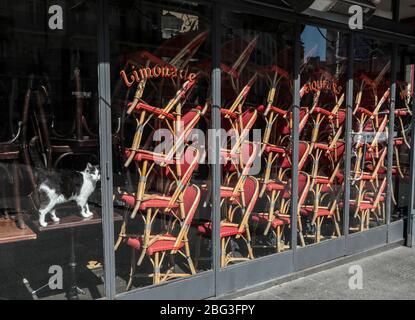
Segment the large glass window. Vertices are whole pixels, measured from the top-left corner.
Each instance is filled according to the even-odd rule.
[[[300,240],[299,245],[303,246],[342,236],[343,211],[342,207],[344,191],[345,123],[346,116],[345,107],[345,99],[347,64],[347,37],[342,33],[335,30],[309,26],[304,26],[301,36],[302,48],[301,75],[301,106],[300,113],[299,182],[300,190],[299,197],[299,230]]]
[[[387,172],[388,136],[391,77],[391,44],[363,37],[357,37],[355,42],[354,85],[354,93],[352,145],[351,184],[350,219],[350,232],[364,231],[386,223],[386,208]]]
[[[290,211],[292,162],[291,157],[292,147],[291,143],[293,80],[292,74],[295,37],[293,25],[273,19],[231,12],[225,12],[222,17],[221,69],[222,73],[222,102],[221,109],[223,136],[221,150],[222,181],[221,192],[221,266],[224,267],[237,262],[254,259],[262,256],[289,250],[291,246],[291,222]]]
[[[116,222],[116,277],[117,291],[122,292],[189,276],[211,269],[211,205],[210,168],[206,160],[207,130],[209,123],[211,87],[210,77],[212,61],[210,41],[210,8],[187,1],[123,1],[110,2],[112,108],[113,130],[114,204],[115,213],[122,217],[122,221]],[[207,237],[200,237],[202,231]]]
[[[2,1],[0,15],[0,98],[2,103],[0,123],[0,165],[1,171],[0,206],[0,299],[64,298],[81,299],[99,298],[103,296],[103,266],[99,161],[97,78],[96,6],[95,1],[59,1],[55,6],[49,1],[38,0],[34,1],[17,0],[13,1]]]
[[[410,165],[411,145],[413,125],[412,118],[413,107],[415,64],[414,58],[415,56],[414,47],[400,47],[399,52],[397,71],[396,98],[393,153],[393,161],[392,168],[393,182],[392,186],[393,190],[393,209],[391,215],[391,221],[396,221],[407,217],[409,211],[411,191],[410,174]]]

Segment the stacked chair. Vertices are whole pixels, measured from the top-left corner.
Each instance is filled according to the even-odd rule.
[[[145,276],[150,276],[155,284],[175,278],[187,276],[196,273],[190,253],[188,233],[194,217],[197,212],[201,196],[201,190],[190,182],[204,155],[190,142],[190,132],[198,125],[208,108],[208,101],[202,106],[190,102],[196,80],[172,81],[168,84],[166,79],[161,79],[156,83],[161,86],[160,90],[168,100],[160,99],[161,106],[153,106],[145,101],[143,97],[148,97],[154,101],[154,84],[152,79],[143,79],[135,85],[133,101],[125,106],[127,117],[134,119],[136,126],[131,143],[124,151],[124,167],[128,170],[134,166],[137,173],[136,193],[119,190],[119,201],[132,211],[126,209],[124,220],[115,249],[124,243],[131,247],[131,269],[127,289],[131,289],[136,273],[136,268],[148,257],[153,266],[154,272]],[[140,67],[167,66],[183,69],[188,67],[192,58],[207,37],[207,32],[194,34],[187,44],[183,43],[183,35],[178,36],[175,40],[184,45],[179,47],[175,41],[177,51],[165,49],[171,47],[172,39],[153,54],[146,51],[136,53],[130,57],[128,63]],[[184,257],[189,272],[176,271],[175,256]],[[137,227],[137,219],[142,220],[142,232],[138,230],[130,232],[129,223]],[[164,141],[158,136],[159,132],[166,134]],[[171,57],[168,61],[166,55]]]
[[[390,87],[380,85],[380,80],[389,68],[388,63],[376,79],[372,80],[369,76],[364,74],[360,75],[360,85],[356,97],[355,107],[353,111],[354,137],[352,170],[351,174],[352,194],[350,204],[351,208],[350,212],[359,223],[358,228],[351,223],[350,228],[351,231],[363,231],[371,228],[371,221],[377,224],[382,224],[386,223],[385,216],[387,156],[389,113],[388,106],[390,95]],[[401,139],[394,139],[395,147],[402,141]]]
[[[313,102],[310,107],[304,105],[309,115],[306,129],[300,137],[310,143],[309,156],[310,162],[305,169],[310,176],[310,192],[308,198],[300,209],[302,220],[308,227],[306,236],[315,243],[319,243],[322,238],[333,235],[323,230],[324,224],[330,220],[334,226],[333,234],[337,237],[341,236],[340,226],[341,220],[340,207],[341,201],[343,177],[342,168],[344,164],[343,157],[345,153],[344,132],[344,125],[346,114],[343,106],[345,98],[344,93],[337,93],[332,90],[317,87],[317,90],[307,93],[309,101]],[[340,79],[332,77],[325,69],[317,69],[311,76],[311,81],[336,83]]]

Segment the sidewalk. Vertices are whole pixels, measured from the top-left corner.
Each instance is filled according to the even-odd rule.
[[[400,247],[376,255],[367,257],[356,261],[289,282],[247,295],[237,298],[243,300],[247,299],[258,300],[311,300],[328,299],[332,300],[353,299],[415,299],[415,250],[404,247]],[[349,279],[354,275],[349,273],[349,268],[353,266],[361,266],[363,273],[363,289],[353,290],[349,288]]]

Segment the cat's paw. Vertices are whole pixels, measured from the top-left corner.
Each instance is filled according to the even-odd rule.
[[[45,221],[39,220],[39,224],[43,227],[47,227],[48,223]]]
[[[52,216],[51,218],[54,223],[59,223],[60,222],[60,218],[56,217],[54,217]]]
[[[84,218],[89,218],[93,216],[93,213],[91,212],[81,212],[81,216]]]

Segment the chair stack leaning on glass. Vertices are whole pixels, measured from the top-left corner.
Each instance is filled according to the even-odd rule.
[[[121,192],[118,199],[133,211],[126,212],[115,249],[124,243],[131,247],[131,267],[127,290],[131,289],[136,273],[136,267],[141,265],[146,255],[153,266],[153,273],[145,275],[152,278],[155,284],[174,278],[186,276],[196,273],[190,252],[188,237],[188,231],[197,210],[201,196],[199,187],[191,184],[191,179],[203,155],[189,140],[189,135],[207,111],[208,104],[195,106],[188,102],[200,74],[196,74],[190,79],[175,78],[171,81],[175,92],[164,106],[151,106],[143,98],[147,94],[149,84],[154,85],[150,76],[136,81],[136,90],[133,102],[128,103],[126,113],[136,121],[136,130],[130,147],[125,149],[125,167],[127,168],[134,164],[137,170],[138,180],[135,193]],[[142,67],[146,70],[159,66],[179,70],[185,70],[198,49],[207,37],[207,31],[192,37],[189,43],[176,52],[170,60],[166,60],[166,52],[162,59],[145,51],[133,55],[135,68]],[[144,224],[142,233],[128,234],[128,224],[135,221],[137,216],[141,217]],[[174,266],[174,257],[181,255],[187,264],[188,272],[176,272]],[[164,141],[158,143],[157,134],[159,129],[169,132]],[[161,185],[161,192],[151,192],[150,187],[154,184]],[[184,35],[179,35],[173,40],[182,42]],[[162,79],[158,84],[165,85],[166,79]],[[135,259],[138,251],[140,256]],[[144,134],[146,129],[150,134]]]
[[[381,71],[379,75],[373,80],[367,74],[361,74],[356,82],[360,81],[353,112],[353,118],[355,126],[353,134],[353,159],[351,177],[352,193],[352,197],[350,202],[352,217],[357,220],[360,226],[350,226],[351,231],[361,231],[368,230],[371,226],[371,222],[378,224],[382,224],[386,223],[385,212],[387,174],[388,131],[389,113],[388,106],[390,99],[390,87],[387,85],[381,85],[383,77],[390,68],[390,62]]]

